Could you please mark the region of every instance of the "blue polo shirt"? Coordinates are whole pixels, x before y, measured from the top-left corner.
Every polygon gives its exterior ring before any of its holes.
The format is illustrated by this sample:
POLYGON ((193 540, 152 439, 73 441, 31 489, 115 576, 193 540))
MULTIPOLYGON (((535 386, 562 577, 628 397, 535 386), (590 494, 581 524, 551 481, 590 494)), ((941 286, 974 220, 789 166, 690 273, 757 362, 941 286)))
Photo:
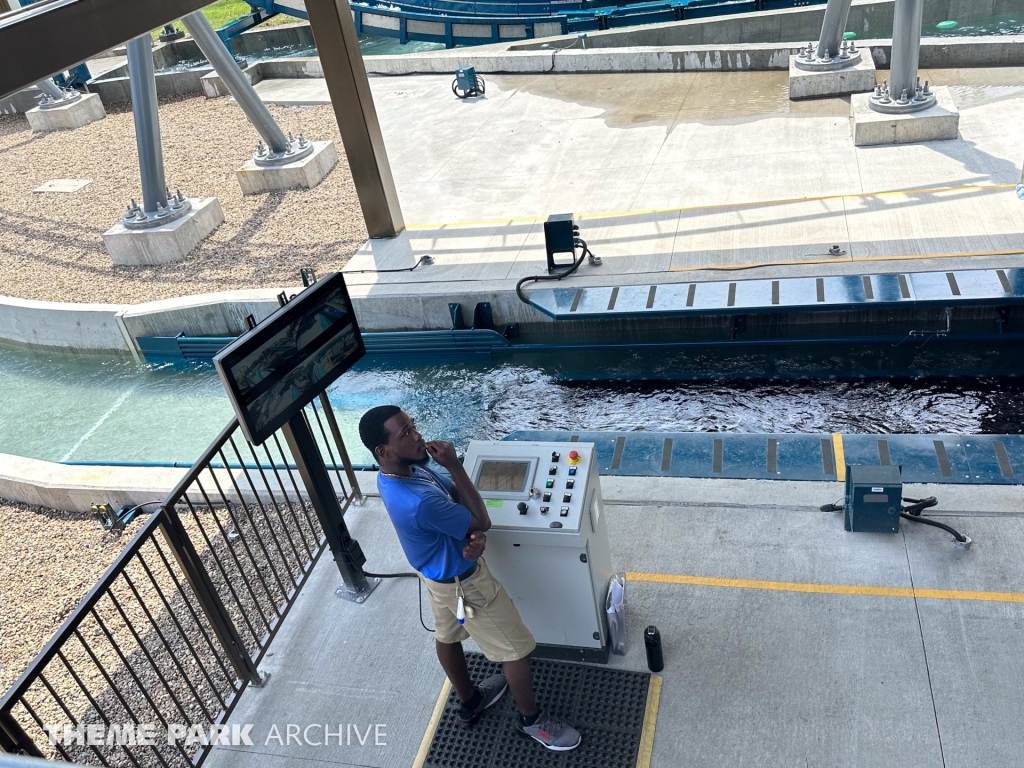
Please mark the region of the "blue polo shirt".
POLYGON ((426 468, 417 466, 413 468, 413 477, 408 479, 389 477, 382 473, 378 474, 378 488, 409 563, 426 578, 433 580, 449 579, 470 569, 476 562, 462 557, 462 550, 468 542, 468 531, 472 518, 470 510, 450 498, 451 479, 426 468))

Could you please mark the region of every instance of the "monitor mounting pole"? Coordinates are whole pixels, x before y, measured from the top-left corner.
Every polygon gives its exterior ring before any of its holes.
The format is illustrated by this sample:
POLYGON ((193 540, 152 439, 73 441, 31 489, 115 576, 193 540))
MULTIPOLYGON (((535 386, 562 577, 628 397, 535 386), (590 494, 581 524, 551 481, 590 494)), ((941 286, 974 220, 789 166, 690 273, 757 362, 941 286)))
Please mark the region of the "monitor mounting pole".
POLYGON ((326 537, 328 545, 341 574, 344 584, 335 591, 336 596, 362 604, 381 580, 376 578, 368 580, 362 569, 366 559, 357 541, 352 538, 348 530, 322 455, 303 412, 299 411, 282 429, 290 451, 296 463, 299 474, 309 496, 309 501, 315 512, 326 537))

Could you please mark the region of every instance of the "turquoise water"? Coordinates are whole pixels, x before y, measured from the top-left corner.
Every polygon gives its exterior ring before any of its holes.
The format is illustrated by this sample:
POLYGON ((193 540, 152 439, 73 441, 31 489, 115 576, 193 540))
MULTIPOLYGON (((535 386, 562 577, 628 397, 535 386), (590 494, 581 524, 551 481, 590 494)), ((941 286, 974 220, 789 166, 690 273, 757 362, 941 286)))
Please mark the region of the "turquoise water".
POLYGON ((923 36, 930 37, 969 36, 1010 35, 1024 34, 1024 9, 1020 12, 965 20, 954 18, 948 20, 957 22, 957 26, 951 29, 941 28, 937 25, 924 25, 922 29, 923 36))
MULTIPOLYGON (((1019 379, 905 379, 756 381, 562 381, 552 367, 506 363, 445 365, 403 370, 353 369, 332 386, 329 395, 353 463, 370 464, 370 456, 358 441, 357 424, 361 414, 374 405, 393 402, 412 413, 427 438, 450 440, 463 449, 470 439, 499 439, 518 429, 620 430, 811 433, 1019 433, 1024 421, 1024 383, 1019 379)), ((144 365, 120 357, 44 354, 0 347, 0 452, 54 461, 146 461, 192 463, 233 414, 217 376, 209 364, 189 369, 144 365)))

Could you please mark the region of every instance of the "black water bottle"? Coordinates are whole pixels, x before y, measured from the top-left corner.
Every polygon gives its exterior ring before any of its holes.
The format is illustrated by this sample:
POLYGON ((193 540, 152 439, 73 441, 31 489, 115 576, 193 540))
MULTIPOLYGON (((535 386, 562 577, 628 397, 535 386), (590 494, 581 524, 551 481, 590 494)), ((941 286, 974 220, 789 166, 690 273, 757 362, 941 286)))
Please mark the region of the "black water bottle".
POLYGON ((660 634, 656 626, 652 625, 646 628, 644 634, 644 639, 649 669, 653 672, 660 672, 664 666, 660 634))

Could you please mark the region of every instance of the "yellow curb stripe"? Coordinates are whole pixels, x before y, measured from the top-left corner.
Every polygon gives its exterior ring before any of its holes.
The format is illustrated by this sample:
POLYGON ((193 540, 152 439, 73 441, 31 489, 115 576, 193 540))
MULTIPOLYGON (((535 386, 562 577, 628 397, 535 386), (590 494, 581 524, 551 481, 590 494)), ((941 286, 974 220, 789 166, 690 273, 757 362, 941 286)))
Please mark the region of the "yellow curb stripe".
POLYGON ((849 585, 838 585, 716 578, 680 575, 636 572, 627 572, 627 579, 639 582, 672 584, 805 593, 891 597, 949 600, 963 600, 1011 603, 1024 603, 1024 593, 947 590, 849 585))
POLYGON ((438 698, 427 726, 427 728, 414 761, 411 768, 422 768, 425 762, 433 738, 442 715, 451 690, 451 685, 450 680, 446 679, 438 698))
MULTIPOLYGON (((842 194, 795 198, 786 198, 752 202, 724 203, 720 204, 610 212, 604 212, 575 215, 576 220, 595 219, 656 214, 663 213, 757 207, 831 200, 855 199, 978 191, 997 189, 1016 188, 1017 184, 997 184, 995 185, 973 185, 958 187, 942 187, 907 190, 893 190, 854 194, 842 194)), ((433 229, 443 229, 459 227, 493 226, 544 221, 547 216, 535 216, 504 219, 407 225, 408 230, 433 229)))
POLYGON ((636 764, 636 768, 649 768, 652 756, 654 739, 662 685, 662 677, 653 673, 650 678, 643 725, 636 764))
POLYGON ((712 265, 669 268, 669 272, 719 271, 742 270, 763 267, 771 267, 820 264, 891 261, 940 259, 951 258, 965 258, 1024 254, 1024 249, 1005 249, 990 251, 920 254, 902 254, 853 257, 826 258, 805 260, 794 260, 748 263, 732 265, 712 265))
POLYGON ((832 437, 837 478, 838 482, 845 482, 846 476, 846 469, 844 449, 842 435, 838 433, 833 433, 832 437))

